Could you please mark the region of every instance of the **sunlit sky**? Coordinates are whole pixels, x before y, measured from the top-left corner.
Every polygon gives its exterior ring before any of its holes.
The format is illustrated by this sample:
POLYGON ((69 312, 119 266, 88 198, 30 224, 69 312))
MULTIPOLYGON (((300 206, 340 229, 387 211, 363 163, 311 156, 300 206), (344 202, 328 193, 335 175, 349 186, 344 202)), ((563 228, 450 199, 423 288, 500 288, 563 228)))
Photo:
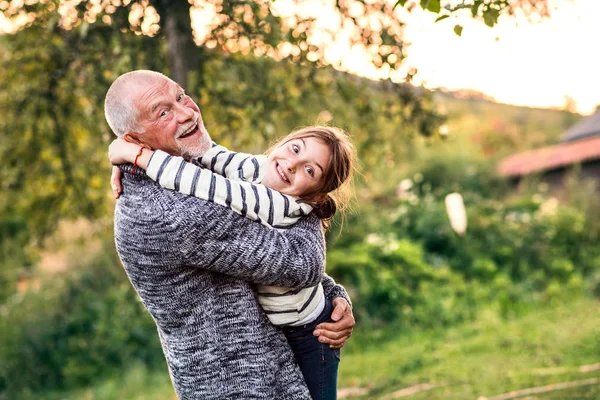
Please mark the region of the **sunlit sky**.
POLYGON ((514 21, 505 19, 497 26, 492 29, 468 18, 461 19, 460 24, 464 26, 462 38, 449 33, 456 22, 447 20, 432 24, 432 15, 415 15, 416 23, 410 23, 407 28, 407 38, 414 43, 408 53, 408 62, 418 68, 417 80, 432 88, 442 86, 451 89, 467 88, 475 89, 494 97, 497 101, 514 104, 541 107, 560 107, 564 105, 566 95, 575 100, 579 112, 589 114, 600 104, 600 59, 598 53, 600 34, 600 0, 560 0, 559 7, 552 15, 551 19, 537 24, 522 23, 516 26, 514 21))
MULTIPOLYGON (((596 20, 600 14, 600 0, 553 0, 558 7, 553 10, 551 18, 533 24, 504 17, 496 27, 490 28, 466 15, 458 16, 434 23, 436 15, 422 11, 416 11, 406 17, 405 40, 413 44, 408 48, 406 65, 417 68, 418 72, 413 82, 431 88, 443 87, 451 90, 468 89, 479 91, 504 103, 537 107, 564 107, 566 95, 574 100, 579 112, 590 115, 600 103, 600 58, 597 54, 600 25, 596 20), (458 23, 465 28, 460 38, 453 33, 453 26, 458 23)), ((330 52, 329 57, 339 59, 342 66, 351 72, 368 77, 376 77, 377 73, 365 60, 363 54, 348 51, 342 45, 330 52)), ((0 17, 0 32, 6 29, 5 21, 0 17)))

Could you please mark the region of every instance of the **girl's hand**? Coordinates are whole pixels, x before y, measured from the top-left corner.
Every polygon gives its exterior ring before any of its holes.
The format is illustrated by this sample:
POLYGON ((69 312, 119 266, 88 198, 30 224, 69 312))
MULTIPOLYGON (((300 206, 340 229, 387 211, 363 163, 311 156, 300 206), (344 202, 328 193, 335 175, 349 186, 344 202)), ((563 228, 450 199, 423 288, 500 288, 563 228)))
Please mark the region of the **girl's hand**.
POLYGON ((111 185, 113 193, 115 199, 118 199, 120 195, 122 192, 122 186, 121 181, 123 172, 118 168, 119 167, 113 166, 112 170, 111 179, 111 185))
POLYGON ((118 165, 126 163, 133 163, 140 149, 140 145, 133 144, 128 142, 120 138, 115 140, 110 144, 108 152, 108 156, 110 161, 112 165, 118 165))

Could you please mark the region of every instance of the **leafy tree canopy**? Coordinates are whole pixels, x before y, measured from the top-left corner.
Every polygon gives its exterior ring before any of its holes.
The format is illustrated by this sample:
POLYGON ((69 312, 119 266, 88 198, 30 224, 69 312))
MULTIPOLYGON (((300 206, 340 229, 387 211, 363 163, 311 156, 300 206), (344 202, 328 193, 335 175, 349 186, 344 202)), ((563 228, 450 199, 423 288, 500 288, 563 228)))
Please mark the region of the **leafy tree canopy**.
MULTIPOLYGON (((188 87, 188 73, 204 62, 207 49, 218 48, 226 52, 253 52, 257 55, 266 54, 277 59, 287 59, 296 62, 307 60, 319 64, 330 63, 343 68, 339 61, 328 60, 324 53, 335 43, 345 42, 349 48, 359 48, 374 66, 385 71, 398 70, 406 56, 406 45, 403 39, 404 20, 407 13, 419 8, 438 14, 438 21, 459 13, 468 12, 475 18, 482 20, 489 26, 494 26, 502 15, 514 16, 519 13, 531 18, 549 17, 550 7, 547 0, 335 0, 327 2, 299 0, 221 0, 211 1, 193 0, 189 2, 173 0, 93 0, 83 1, 41 0, 35 1, 7 0, 0 2, 0 9, 6 18, 26 27, 38 24, 56 24, 65 29, 79 29, 84 35, 92 24, 105 24, 121 32, 129 30, 151 36, 165 37, 169 53, 171 76, 185 87, 188 87)), ((456 25, 453 31, 460 36, 463 27, 456 25)))

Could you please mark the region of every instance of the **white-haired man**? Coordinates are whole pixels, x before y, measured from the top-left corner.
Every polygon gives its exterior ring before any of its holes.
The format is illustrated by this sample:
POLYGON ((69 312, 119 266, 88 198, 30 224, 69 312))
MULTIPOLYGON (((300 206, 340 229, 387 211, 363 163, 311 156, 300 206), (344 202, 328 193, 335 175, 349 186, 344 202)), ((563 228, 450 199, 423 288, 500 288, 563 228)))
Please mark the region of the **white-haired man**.
MULTIPOLYGON (((163 189, 133 165, 124 165, 123 194, 118 201, 115 213, 115 238, 118 252, 131 282, 155 321, 177 396, 183 399, 309 399, 310 395, 283 334, 269 322, 255 300, 252 284, 274 285, 298 288, 312 286, 322 281, 327 297, 334 302, 333 323, 318 326, 315 333, 334 347, 341 347, 351 334, 354 321, 345 290, 324 274, 325 247, 319 219, 310 216, 284 232, 269 229, 234 213, 228 208, 163 189)), ((147 147, 190 158, 202 155, 211 144, 198 107, 177 84, 163 75, 152 71, 134 71, 118 77, 106 94, 105 113, 110 127, 117 135, 140 145, 140 152, 147 147)))

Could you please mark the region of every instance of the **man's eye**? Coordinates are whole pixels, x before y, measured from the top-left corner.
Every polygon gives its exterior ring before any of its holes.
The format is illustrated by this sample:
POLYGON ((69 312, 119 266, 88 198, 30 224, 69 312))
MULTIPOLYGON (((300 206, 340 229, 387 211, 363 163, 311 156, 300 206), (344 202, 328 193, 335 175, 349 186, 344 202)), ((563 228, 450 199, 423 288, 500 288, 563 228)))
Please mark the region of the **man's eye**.
POLYGON ((167 115, 167 111, 165 110, 164 110, 160 112, 160 117, 163 117, 167 115))
POLYGON ((186 94, 182 93, 178 95, 177 100, 178 102, 182 100, 185 95, 186 94))
POLYGON ((296 145, 292 145, 292 149, 296 154, 299 153, 299 149, 300 150, 298 146, 296 145))

